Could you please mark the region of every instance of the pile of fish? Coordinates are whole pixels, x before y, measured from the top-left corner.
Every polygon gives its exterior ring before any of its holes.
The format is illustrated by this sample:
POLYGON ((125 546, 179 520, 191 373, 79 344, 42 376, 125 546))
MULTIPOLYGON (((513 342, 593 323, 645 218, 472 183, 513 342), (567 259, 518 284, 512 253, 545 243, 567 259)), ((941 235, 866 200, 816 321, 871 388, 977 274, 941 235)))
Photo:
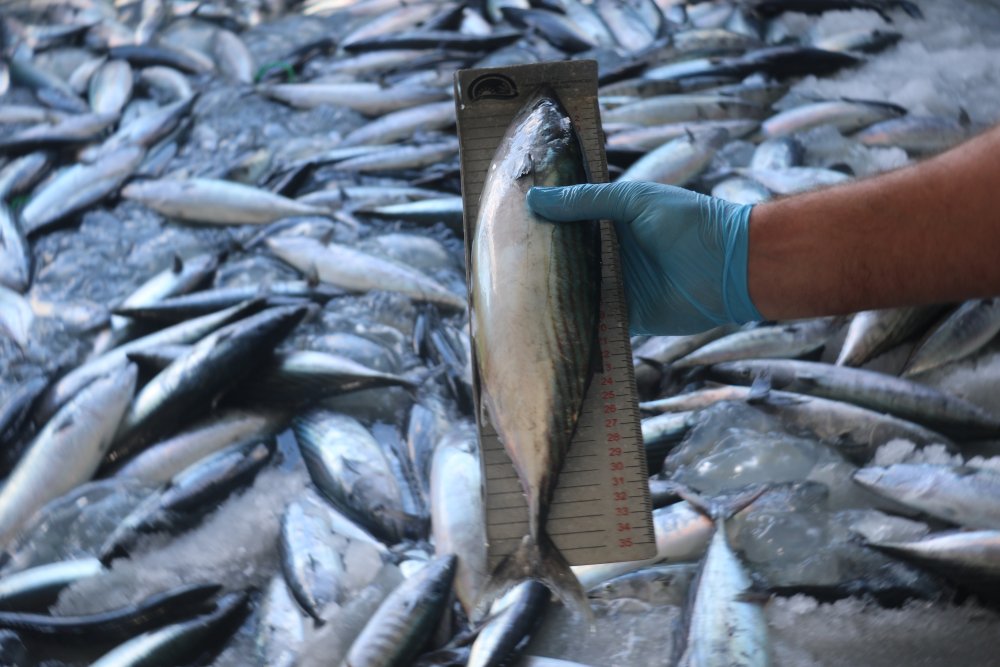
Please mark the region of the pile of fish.
MULTIPOLYGON (((855 596, 889 606, 916 599, 944 605, 962 595, 993 603, 1000 574, 1000 473, 990 459, 1000 434, 1000 417, 940 386, 939 377, 992 355, 1000 325, 997 299, 715 330, 692 336, 633 340, 658 551, 652 561, 573 568, 604 635, 577 624, 538 581, 527 579, 483 613, 478 604, 489 586, 476 436, 452 77, 455 70, 578 58, 598 61, 603 125, 611 177, 674 183, 745 204, 845 181, 945 150, 997 119, 918 114, 883 99, 819 98, 790 90, 796 81, 865 66, 902 43, 892 26, 819 37, 785 14, 857 9, 891 20, 919 18, 922 10, 907 0, 725 0, 687 5, 669 0, 493 0, 470 4, 438 0, 226 0, 7 0, 0 18, 0 387, 0 665, 501 665, 571 665, 542 655, 587 661, 587 651, 649 618, 658 658, 632 653, 590 664, 771 664, 766 608, 768 597, 804 593, 825 601, 855 596), (683 631, 666 630, 684 609, 683 631)), ((517 355, 519 344, 509 341, 494 354, 517 355)), ((568 380, 558 401, 581 389, 568 380)))

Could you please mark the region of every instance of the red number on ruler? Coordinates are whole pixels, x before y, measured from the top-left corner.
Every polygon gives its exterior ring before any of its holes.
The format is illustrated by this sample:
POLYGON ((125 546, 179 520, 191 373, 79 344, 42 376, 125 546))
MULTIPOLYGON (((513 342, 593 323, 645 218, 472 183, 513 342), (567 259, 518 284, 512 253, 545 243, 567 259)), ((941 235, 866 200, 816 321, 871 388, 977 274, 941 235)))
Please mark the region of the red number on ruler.
POLYGON ((619 541, 619 547, 623 548, 627 548, 632 547, 632 538, 620 538, 619 541))
POLYGON ((608 455, 614 457, 621 456, 623 452, 622 448, 618 447, 608 447, 608 455))

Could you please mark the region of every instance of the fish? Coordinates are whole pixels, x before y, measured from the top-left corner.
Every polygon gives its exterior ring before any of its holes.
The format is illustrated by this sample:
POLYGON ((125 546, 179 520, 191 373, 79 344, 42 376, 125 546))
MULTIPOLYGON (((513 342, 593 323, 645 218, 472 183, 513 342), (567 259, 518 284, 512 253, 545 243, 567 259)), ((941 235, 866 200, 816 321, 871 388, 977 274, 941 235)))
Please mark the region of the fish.
POLYGON ((245 84, 252 84, 255 66, 253 57, 239 36, 225 29, 216 30, 212 43, 212 54, 215 60, 217 68, 223 75, 232 80, 245 84))
POLYGON ((619 177, 619 181, 653 181, 664 184, 682 186, 687 184, 699 174, 729 138, 728 132, 723 129, 714 129, 699 135, 684 136, 673 139, 646 154, 632 165, 619 177))
POLYGON ((204 403, 234 385, 251 372, 253 361, 262 362, 273 349, 308 313, 308 309, 299 306, 273 308, 226 326, 200 340, 190 351, 162 371, 139 391, 122 420, 106 458, 106 463, 112 465, 127 458, 170 432, 179 417, 200 415, 208 406, 204 403))
POLYGON ((697 572, 697 566, 690 563, 671 564, 650 566, 609 579, 587 590, 590 598, 601 600, 614 600, 623 598, 636 599, 655 605, 669 604, 682 607, 688 596, 688 589, 697 572))
POLYGON ((918 333, 940 312, 940 306, 918 306, 858 312, 852 319, 842 347, 836 361, 836 365, 860 366, 895 345, 918 333))
POLYGON ((504 664, 516 651, 518 646, 530 636, 541 620, 548 602, 549 595, 545 587, 536 581, 528 580, 517 585, 493 606, 489 620, 479 631, 471 647, 467 663, 468 667, 491 667, 504 664))
POLYGON ((455 568, 456 556, 448 555, 437 558, 402 583, 382 602, 354 641, 343 663, 343 667, 386 667, 410 664, 417 655, 440 618, 447 604, 455 568))
POLYGON ((454 554, 457 558, 454 589, 463 607, 470 615, 475 609, 488 576, 487 539, 483 521, 482 478, 474 427, 470 424, 459 422, 443 437, 434 449, 430 475, 429 504, 431 511, 431 523, 436 555, 454 554))
POLYGON ((868 544, 888 553, 926 565, 973 585, 980 586, 985 582, 993 582, 1000 578, 997 556, 1000 551, 1000 531, 993 530, 938 531, 913 541, 868 540, 868 544))
POLYGON ((222 588, 215 584, 190 584, 152 595, 138 603, 102 612, 77 616, 54 616, 42 614, 0 611, 0 628, 13 629, 26 635, 63 641, 87 642, 104 641, 124 641, 138 634, 205 608, 206 603, 222 588))
POLYGON ((95 576, 103 572, 104 568, 96 558, 81 558, 38 566, 4 576, 0 583, 0 611, 43 612, 55 603, 62 590, 78 582, 95 576))
POLYGON ((120 191, 123 198, 139 202, 165 216, 189 222, 209 224, 266 224, 285 217, 301 215, 325 215, 325 210, 256 188, 242 184, 214 179, 157 180, 131 183, 120 191))
POLYGON ((427 131, 442 130, 455 124, 455 107, 453 101, 444 101, 415 106, 384 114, 377 119, 360 127, 345 136, 339 145, 346 146, 369 144, 390 144, 395 141, 408 138, 416 131, 427 131))
POLYGON ((914 423, 848 403, 767 388, 722 386, 638 404, 643 411, 682 412, 702 409, 726 401, 746 401, 759 410, 776 417, 788 428, 795 430, 806 430, 851 458, 867 461, 874 455, 879 446, 896 439, 908 440, 918 446, 943 445, 950 450, 956 448, 948 437, 914 423))
POLYGON ((113 349, 71 370, 54 382, 41 398, 35 411, 36 419, 48 419, 65 403, 95 377, 99 376, 126 361, 128 353, 164 345, 194 343, 219 328, 259 310, 262 303, 251 300, 224 310, 187 321, 142 337, 113 349))
POLYGON ((815 395, 856 404, 880 412, 885 412, 950 433, 960 435, 987 435, 1000 432, 1000 420, 979 407, 961 398, 913 381, 878 372, 806 361, 784 359, 760 360, 749 359, 715 364, 708 369, 711 375, 726 382, 751 383, 758 378, 766 377, 773 388, 815 395))
POLYGON ((764 121, 761 126, 761 134, 768 139, 778 138, 828 124, 845 134, 859 130, 878 122, 905 115, 908 110, 898 105, 882 101, 847 99, 842 99, 804 104, 781 112, 764 121))
POLYGON ((89 95, 90 105, 95 114, 119 114, 131 97, 133 82, 133 72, 127 60, 111 59, 102 64, 94 73, 89 80, 89 95))
POLYGON ((309 109, 331 104, 344 106, 369 116, 375 116, 448 99, 448 92, 439 88, 413 87, 393 87, 385 88, 376 83, 362 82, 351 82, 347 83, 330 83, 274 84, 258 86, 258 90, 265 95, 295 107, 309 109))
POLYGON ((30 304, 21 294, 0 284, 0 334, 8 337, 23 350, 29 345, 30 335, 35 316, 30 304))
POLYGON ((974 123, 965 115, 956 119, 948 117, 908 115, 902 118, 888 119, 872 125, 854 135, 853 138, 865 146, 876 147, 896 146, 908 152, 920 155, 941 152, 958 144, 974 135, 983 128, 978 124, 974 123))
POLYGON ((525 196, 531 185, 568 185, 586 180, 583 154, 569 117, 552 93, 544 92, 527 102, 511 123, 499 145, 483 188, 472 245, 471 290, 473 344, 479 373, 481 403, 514 466, 528 505, 529 532, 516 550, 491 573, 489 589, 501 589, 525 578, 537 579, 586 616, 589 611, 584 592, 574 580, 566 562, 545 531, 549 505, 593 370, 600 283, 598 227, 593 223, 557 227, 536 218, 527 207, 525 196))
POLYGON ((323 615, 325 606, 342 601, 346 592, 346 568, 330 529, 330 523, 320 502, 303 500, 290 503, 286 508, 282 518, 280 543, 281 567, 290 591, 301 608, 320 625, 325 622, 323 615))
POLYGON ((424 274, 399 263, 374 256, 344 245, 331 242, 325 244, 312 239, 292 237, 267 238, 266 245, 278 257, 301 271, 313 274, 321 281, 351 291, 385 290, 399 292, 412 298, 460 310, 466 307, 466 300, 424 274))
POLYGON ((179 622, 135 636, 101 657, 91 665, 98 667, 137 667, 158 662, 193 660, 206 654, 206 649, 214 645, 218 650, 221 639, 227 637, 234 631, 245 614, 248 597, 244 592, 226 594, 219 598, 207 612, 192 619, 179 622))
POLYGON ((0 202, 0 284, 18 293, 24 293, 30 283, 31 261, 28 247, 22 235, 20 228, 10 210, 4 203, 0 202))
POLYGON ((903 376, 913 376, 965 358, 975 353, 995 337, 1000 330, 1000 300, 995 298, 966 301, 932 330, 911 353, 902 371, 903 376))
POLYGON ((716 527, 697 578, 692 601, 687 613, 688 625, 678 665, 686 667, 719 665, 717 666, 764 667, 772 664, 768 627, 762 605, 751 597, 753 590, 752 582, 740 560, 729 545, 723 516, 719 515, 714 518, 716 527))
POLYGON ((793 357, 810 353, 824 346, 836 331, 836 322, 828 317, 818 319, 787 323, 783 325, 763 326, 736 332, 710 342, 671 363, 674 368, 682 368, 719 363, 730 360, 757 358, 770 358, 793 357))
POLYGON ((86 144, 98 138, 119 119, 118 114, 110 113, 88 113, 73 115, 58 119, 50 123, 43 123, 0 139, 0 155, 22 155, 34 151, 52 148, 64 148, 75 145, 86 144))
POLYGON ((393 545, 414 531, 413 519, 404 513, 402 483, 394 475, 387 455, 368 430, 352 417, 317 408, 294 417, 293 425, 302 455, 311 479, 322 494, 336 507, 378 537, 393 545))
POLYGON ((108 154, 93 164, 78 164, 59 173, 36 191, 20 213, 24 234, 29 236, 50 227, 65 218, 97 203, 116 192, 124 182, 135 172, 145 155, 144 148, 128 147, 108 154))
POLYGON ((95 379, 61 408, 37 435, 0 490, 0 544, 9 545, 28 519, 45 504, 89 480, 94 474, 111 443, 135 390, 137 371, 133 364, 124 364, 95 379))
POLYGON ((940 519, 969 528, 996 530, 1000 525, 1000 505, 995 499, 999 497, 996 488, 1000 483, 1000 474, 993 470, 956 466, 899 463, 888 466, 875 466, 858 469, 853 475, 854 481, 866 488, 940 519))
POLYGON ((192 527, 234 492, 251 483, 258 473, 269 463, 276 446, 274 440, 263 440, 237 444, 206 457, 174 476, 168 485, 123 520, 101 547, 100 556, 102 563, 109 566, 115 558, 129 555, 143 534, 158 532, 177 533, 192 527))
POLYGON ((292 597, 282 574, 278 573, 271 579, 261 603, 255 643, 257 654, 264 664, 276 667, 293 667, 297 658, 298 650, 305 637, 305 630, 302 615, 295 601, 292 597))
POLYGON ((167 439, 152 445, 114 470, 115 477, 135 480, 152 485, 165 483, 188 467, 226 447, 250 440, 262 438, 276 433, 285 420, 281 412, 274 411, 235 409, 216 414, 167 439))

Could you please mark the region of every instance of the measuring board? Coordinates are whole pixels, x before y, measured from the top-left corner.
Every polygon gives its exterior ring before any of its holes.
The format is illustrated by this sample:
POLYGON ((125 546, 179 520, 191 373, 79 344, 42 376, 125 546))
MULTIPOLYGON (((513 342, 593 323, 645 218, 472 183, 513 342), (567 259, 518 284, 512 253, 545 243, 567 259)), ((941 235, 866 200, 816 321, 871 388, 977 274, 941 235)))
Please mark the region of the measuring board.
MULTIPOLYGON (((571 566, 637 560, 654 557, 656 551, 631 352, 626 320, 616 237, 609 222, 601 222, 602 288, 599 318, 599 340, 602 368, 595 369, 577 428, 555 490, 546 530, 571 566)), ((597 101, 597 64, 593 61, 576 61, 459 71, 455 74, 455 96, 460 143, 466 248, 467 281, 480 196, 493 155, 512 119, 542 85, 552 89, 571 117, 582 144, 592 182, 607 182, 607 169, 597 101)), ((485 487, 486 528, 490 567, 515 550, 528 529, 527 507, 514 467, 483 410, 476 408, 485 487)), ((479 405, 477 366, 473 363, 475 402, 479 405)))

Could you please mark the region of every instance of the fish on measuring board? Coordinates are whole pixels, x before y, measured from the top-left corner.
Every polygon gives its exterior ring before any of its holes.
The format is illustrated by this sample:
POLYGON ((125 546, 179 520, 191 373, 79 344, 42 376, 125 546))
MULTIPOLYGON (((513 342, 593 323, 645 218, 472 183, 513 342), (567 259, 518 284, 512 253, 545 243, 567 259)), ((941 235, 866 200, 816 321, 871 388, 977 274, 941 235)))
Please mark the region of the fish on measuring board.
POLYGON ((537 579, 559 595, 566 605, 591 615, 584 592, 545 530, 549 504, 589 386, 595 356, 600 279, 599 229, 595 223, 556 225, 538 219, 529 209, 524 197, 531 186, 568 185, 586 181, 584 156, 570 118, 553 94, 544 90, 528 101, 511 123, 499 145, 483 189, 472 247, 471 285, 472 323, 483 406, 514 466, 527 501, 529 530, 516 551, 496 566, 480 602, 481 608, 513 583, 528 578, 537 579))

